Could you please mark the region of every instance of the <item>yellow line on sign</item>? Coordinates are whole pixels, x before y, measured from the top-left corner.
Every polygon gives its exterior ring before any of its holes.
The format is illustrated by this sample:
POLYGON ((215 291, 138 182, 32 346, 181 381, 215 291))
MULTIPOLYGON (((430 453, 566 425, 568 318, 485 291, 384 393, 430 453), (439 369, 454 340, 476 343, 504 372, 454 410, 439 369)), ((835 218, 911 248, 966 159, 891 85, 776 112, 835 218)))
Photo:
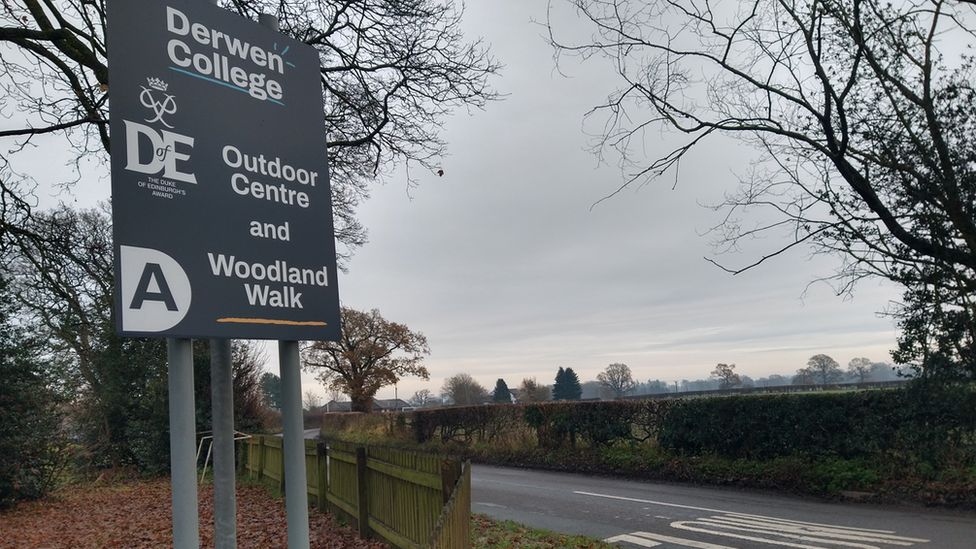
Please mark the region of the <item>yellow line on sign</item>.
POLYGON ((292 326, 327 326, 327 323, 320 321, 297 321, 273 319, 251 318, 228 317, 226 318, 218 318, 216 322, 221 323, 259 324, 285 325, 292 326))

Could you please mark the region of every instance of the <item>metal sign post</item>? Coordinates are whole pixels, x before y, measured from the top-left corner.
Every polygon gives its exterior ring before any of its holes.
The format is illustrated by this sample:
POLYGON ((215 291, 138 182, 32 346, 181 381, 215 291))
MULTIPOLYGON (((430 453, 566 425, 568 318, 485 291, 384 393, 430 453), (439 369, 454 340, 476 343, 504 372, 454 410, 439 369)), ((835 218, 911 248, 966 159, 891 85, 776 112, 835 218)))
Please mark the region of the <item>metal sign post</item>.
POLYGON ((231 341, 224 339, 210 339, 211 363, 211 388, 213 451, 214 509, 215 549, 234 549, 236 545, 236 478, 234 436, 233 376, 231 365, 231 341))
POLYGON ((279 341, 279 356, 282 398, 282 407, 281 412, 284 431, 283 449, 288 537, 288 549, 309 549, 308 505, 301 389, 299 346, 297 341, 279 341))
POLYGON ((195 446, 196 442, 192 343, 190 339, 167 338, 170 437, 173 541, 174 549, 197 549, 199 545, 199 528, 195 446))

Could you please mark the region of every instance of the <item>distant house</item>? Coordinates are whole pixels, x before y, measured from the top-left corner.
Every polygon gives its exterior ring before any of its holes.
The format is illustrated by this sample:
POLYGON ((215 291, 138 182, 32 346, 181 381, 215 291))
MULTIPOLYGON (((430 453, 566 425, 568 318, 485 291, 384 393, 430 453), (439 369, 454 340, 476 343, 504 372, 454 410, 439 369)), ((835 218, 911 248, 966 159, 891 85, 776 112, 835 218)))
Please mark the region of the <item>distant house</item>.
MULTIPOLYGON (((373 399, 373 412, 385 412, 402 411, 404 408, 412 406, 409 403, 401 399, 373 399)), ((351 412, 351 401, 338 401, 332 400, 324 406, 318 409, 318 411, 327 413, 338 412, 351 412)))

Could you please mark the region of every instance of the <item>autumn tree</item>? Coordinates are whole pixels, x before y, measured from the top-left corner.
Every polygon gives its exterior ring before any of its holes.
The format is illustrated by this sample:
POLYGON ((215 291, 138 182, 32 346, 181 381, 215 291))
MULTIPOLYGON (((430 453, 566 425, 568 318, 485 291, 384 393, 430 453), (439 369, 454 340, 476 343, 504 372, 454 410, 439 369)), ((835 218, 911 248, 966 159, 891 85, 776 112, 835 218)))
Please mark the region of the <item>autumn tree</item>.
POLYGON ((551 389, 548 387, 537 382, 536 378, 533 377, 529 378, 524 378, 521 383, 518 390, 518 397, 519 401, 524 403, 541 402, 550 400, 551 396, 551 389))
MULTIPOLYGON (((488 82, 500 67, 480 40, 467 40, 461 30, 462 8, 453 0, 412 0, 408 2, 378 2, 282 0, 223 0, 221 6, 252 21, 261 13, 277 15, 281 33, 317 49, 328 146, 320 144, 329 159, 337 240, 349 250, 365 242, 365 230, 355 218, 355 207, 369 193, 369 183, 394 163, 404 161, 435 172, 447 146, 440 135, 445 117, 457 108, 480 108, 498 96, 488 82)), ((73 173, 57 183, 68 186, 84 177, 93 178, 87 167, 105 162, 110 143, 108 131, 109 75, 105 26, 106 0, 24 1, 3 3, 0 9, 0 39, 4 53, 0 62, 0 105, 5 121, 0 137, 6 139, 0 157, 0 206, 5 229, 26 231, 21 221, 30 213, 31 193, 41 174, 26 172, 15 159, 26 147, 48 147, 54 158, 55 149, 70 148, 74 151, 73 173)))
POLYGON ((825 385, 840 382, 843 377, 843 373, 838 363, 830 356, 823 354, 818 354, 811 357, 807 363, 807 367, 797 371, 797 376, 806 381, 821 385, 825 385))
POLYGON ((626 364, 618 363, 612 363, 605 370, 597 375, 597 379, 604 388, 613 395, 614 398, 620 398, 633 390, 636 386, 630 369, 626 364))
POLYGON ((470 406, 479 405, 489 400, 489 394, 487 390, 469 374, 465 373, 459 373, 445 380, 441 390, 442 395, 458 406, 470 406))
POLYGON ((741 265, 719 265, 731 273, 741 273, 798 246, 812 246, 815 251, 839 255, 842 263, 833 277, 839 292, 850 291, 858 280, 877 275, 904 287, 903 305, 897 312, 902 333, 896 360, 928 370, 943 369, 971 379, 976 375, 976 217, 976 92, 972 76, 976 63, 970 50, 976 41, 976 8, 971 0, 816 0, 804 2, 773 0, 717 0, 710 2, 599 0, 567 0, 593 32, 573 33, 583 40, 564 39, 556 17, 549 22, 551 40, 560 55, 605 58, 616 72, 617 84, 605 103, 589 111, 604 130, 594 148, 618 157, 625 173, 621 189, 667 175, 680 181, 679 165, 729 138, 755 147, 754 165, 739 176, 738 187, 716 206, 724 220, 712 230, 718 253, 744 248, 749 241, 786 242, 781 246, 763 249, 741 265), (645 157, 646 144, 659 142, 659 132, 675 134, 681 141, 645 157))
POLYGON ((720 389, 729 389, 741 385, 742 381, 739 375, 734 371, 735 367, 735 364, 718 363, 716 367, 710 374, 713 379, 717 379, 720 383, 720 389))
POLYGON ((512 403, 512 395, 504 379, 499 378, 496 383, 496 385, 492 393, 492 401, 498 403, 512 403))
POLYGON ((411 331, 406 325, 386 320, 376 308, 366 313, 346 307, 341 308, 341 332, 339 341, 319 341, 307 345, 301 350, 303 365, 306 370, 315 374, 322 383, 331 388, 340 390, 351 398, 352 411, 371 413, 373 398, 380 388, 395 384, 404 377, 413 376, 429 380, 429 373, 422 363, 424 356, 430 353, 426 337, 422 333, 411 331))

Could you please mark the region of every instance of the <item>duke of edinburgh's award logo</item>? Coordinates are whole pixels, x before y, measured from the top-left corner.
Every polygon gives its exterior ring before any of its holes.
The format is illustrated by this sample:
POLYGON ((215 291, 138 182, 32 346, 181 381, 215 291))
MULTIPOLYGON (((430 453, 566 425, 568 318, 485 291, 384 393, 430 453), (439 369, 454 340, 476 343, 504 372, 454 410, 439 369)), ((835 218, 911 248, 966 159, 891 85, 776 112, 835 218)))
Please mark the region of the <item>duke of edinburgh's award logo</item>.
MULTIPOLYGON (((191 171, 186 171, 185 164, 189 161, 194 143, 194 138, 165 130, 158 131, 147 125, 123 119, 125 133, 127 170, 150 175, 161 175, 166 178, 186 183, 196 183, 195 175, 191 171)), ((150 123, 159 122, 168 128, 173 128, 163 117, 177 113, 177 108, 174 96, 167 93, 168 85, 158 78, 147 78, 149 87, 141 86, 140 103, 151 111, 152 117, 145 120, 150 123)))
POLYGON ((167 94, 168 84, 160 79, 153 77, 147 78, 148 87, 144 86, 140 86, 142 90, 139 100, 142 106, 152 111, 154 117, 145 119, 145 121, 151 124, 156 122, 160 122, 169 129, 174 128, 163 117, 177 113, 177 107, 174 95, 167 94))

